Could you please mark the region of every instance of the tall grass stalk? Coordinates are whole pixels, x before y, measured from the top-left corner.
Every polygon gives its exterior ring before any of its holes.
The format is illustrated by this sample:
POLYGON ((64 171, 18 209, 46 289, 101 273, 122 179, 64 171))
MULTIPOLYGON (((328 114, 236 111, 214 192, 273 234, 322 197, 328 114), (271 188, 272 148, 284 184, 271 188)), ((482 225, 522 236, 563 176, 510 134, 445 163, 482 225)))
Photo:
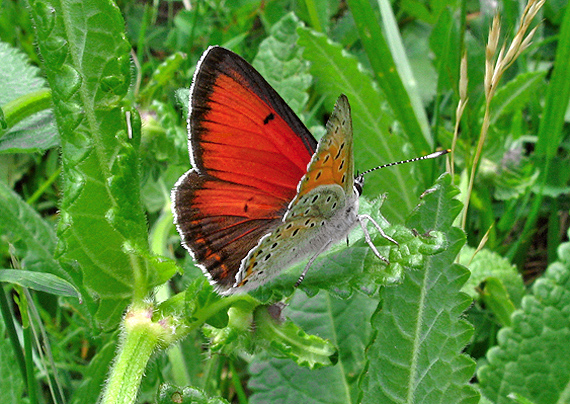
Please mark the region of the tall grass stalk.
POLYGON ((505 72, 516 60, 530 44, 537 27, 534 28, 528 32, 533 19, 544 4, 546 0, 530 0, 527 4, 522 14, 520 25, 508 49, 505 42, 496 56, 500 34, 500 17, 495 14, 489 34, 486 50, 485 75, 484 81, 485 99, 485 111, 479 139, 471 168, 470 177, 468 185, 468 189, 465 195, 464 208, 462 215, 462 228, 465 229, 469 202, 472 191, 478 164, 481 157, 483 147, 488 133, 490 122, 490 106, 501 78, 505 72))

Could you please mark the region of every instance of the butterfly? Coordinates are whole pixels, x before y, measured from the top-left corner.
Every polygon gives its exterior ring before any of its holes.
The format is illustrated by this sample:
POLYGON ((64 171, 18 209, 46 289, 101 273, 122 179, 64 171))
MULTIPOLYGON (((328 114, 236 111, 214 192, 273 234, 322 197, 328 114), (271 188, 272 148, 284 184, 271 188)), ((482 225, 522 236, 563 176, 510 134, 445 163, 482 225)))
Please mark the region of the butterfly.
MULTIPOLYGON (((366 240, 378 257, 388 263, 377 251, 366 228, 366 221, 372 222, 382 236, 396 244, 370 216, 358 213, 359 199, 364 182, 363 175, 375 169, 354 176, 353 136, 350 106, 346 96, 339 97, 326 126, 326 133, 318 143, 293 111, 260 74, 243 58, 224 48, 213 45, 205 51, 198 63, 190 91, 188 123, 190 159, 193 167, 178 180, 172 192, 174 220, 182 242, 219 294, 225 295, 251 291, 272 279, 293 263, 310 258, 298 282, 299 284, 315 259, 335 243, 346 238, 358 224, 363 228, 366 240)), ((437 157, 445 152, 437 152, 419 159, 437 157)))

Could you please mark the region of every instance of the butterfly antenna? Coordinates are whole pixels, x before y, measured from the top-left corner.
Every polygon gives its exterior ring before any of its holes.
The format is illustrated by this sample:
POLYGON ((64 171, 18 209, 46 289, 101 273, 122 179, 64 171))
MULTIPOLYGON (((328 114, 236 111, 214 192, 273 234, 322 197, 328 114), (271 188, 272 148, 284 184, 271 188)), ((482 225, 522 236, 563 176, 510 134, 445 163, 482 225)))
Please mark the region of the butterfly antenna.
POLYGON ((406 160, 391 163, 379 166, 365 171, 360 174, 356 177, 362 179, 364 175, 377 170, 380 169, 392 166, 397 165, 413 162, 426 159, 431 159, 436 158, 451 152, 452 151, 449 149, 438 151, 427 155, 406 160))

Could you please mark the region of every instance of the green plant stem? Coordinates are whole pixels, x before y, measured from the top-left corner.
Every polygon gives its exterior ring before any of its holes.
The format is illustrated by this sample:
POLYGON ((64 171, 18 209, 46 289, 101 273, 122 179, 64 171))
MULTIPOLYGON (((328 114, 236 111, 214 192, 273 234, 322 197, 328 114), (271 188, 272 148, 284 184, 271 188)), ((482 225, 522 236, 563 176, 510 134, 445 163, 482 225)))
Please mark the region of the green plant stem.
MULTIPOLYGON (((153 253, 162 256, 169 256, 169 251, 167 245, 169 235, 173 225, 173 215, 170 206, 168 193, 165 191, 165 197, 167 202, 163 208, 158 219, 153 226, 150 233, 150 248, 153 253)), ((163 181, 160 181, 161 188, 166 191, 163 181)))
POLYGON ((552 206, 548 220, 547 237, 547 259, 549 265, 557 260, 557 249, 561 242, 560 238, 561 234, 560 221, 559 213, 560 205, 557 199, 552 199, 552 206))
POLYGON ((147 286, 148 274, 148 270, 147 263, 139 257, 132 253, 128 255, 129 257, 133 271, 134 288, 133 301, 136 304, 141 304, 147 296, 148 284, 147 286))
POLYGON ((32 341, 31 328, 29 324, 28 326, 23 328, 23 336, 25 352, 25 356, 27 379, 27 387, 29 398, 31 403, 35 403, 39 401, 37 401, 37 394, 36 390, 37 386, 34 372, 34 368, 32 348, 33 343, 32 341))
POLYGON ((464 207, 462 213, 461 227, 464 231, 466 227, 467 215, 468 210, 476 174, 482 151, 488 131, 490 123, 490 107, 492 95, 489 95, 486 99, 484 116, 474 159, 473 160, 469 179, 467 192, 465 194, 464 207))
POLYGON ((484 231, 489 230, 488 237, 486 244, 488 248, 494 249, 496 242, 496 226, 494 226, 495 222, 495 213, 492 208, 486 208, 493 206, 492 201, 492 196, 487 187, 480 187, 483 189, 478 190, 479 196, 483 201, 482 206, 483 204, 484 208, 480 210, 481 219, 480 217, 480 228, 484 231))
POLYGON ((60 167, 54 171, 47 180, 43 182, 40 186, 32 195, 26 202, 30 205, 33 205, 53 183, 59 176, 61 174, 62 168, 60 167))
MULTIPOLYGON (((188 44, 194 44, 195 31, 196 29, 197 21, 199 14, 201 1, 198 1, 194 3, 195 10, 192 19, 191 28, 189 36, 188 44)), ((192 48, 187 49, 190 51, 191 49, 192 48)), ((187 58, 187 62, 189 59, 191 58, 187 58)))
MULTIPOLYGON (((209 318, 222 311, 227 311, 230 307, 240 303, 255 306, 261 304, 256 299, 247 294, 234 294, 219 300, 197 311, 192 314, 192 322, 187 322, 184 327, 178 327, 171 336, 175 340, 179 340, 187 335, 195 329, 202 326, 209 318)), ((156 309, 155 316, 167 317, 176 313, 184 312, 185 298, 185 292, 173 296, 160 304, 156 309)))
POLYGON ((144 371, 151 356, 160 343, 160 338, 164 331, 161 325, 151 321, 152 309, 130 309, 124 319, 124 330, 120 343, 116 360, 112 367, 108 381, 100 404, 126 404, 135 402, 144 371))
POLYGON ((176 321, 169 313, 183 311, 180 306, 184 304, 184 292, 172 297, 159 306, 155 314, 155 308, 150 306, 144 307, 133 306, 127 313, 123 321, 124 330, 121 338, 115 363, 112 367, 108 381, 100 404, 127 404, 135 401, 145 368, 153 352, 158 348, 162 349, 167 347, 204 323, 207 318, 239 301, 244 301, 248 304, 257 304, 256 300, 247 295, 241 296, 231 296, 209 306, 204 310, 193 314, 194 323, 177 326, 176 321), (152 321, 153 314, 161 321, 152 321))
POLYGON ((231 373, 231 380, 235 390, 238 398, 238 402, 241 404, 247 404, 248 402, 247 397, 243 388, 240 381, 239 376, 232 361, 230 359, 229 364, 229 365, 231 373))
MULTIPOLYGON (((9 102, 2 107, 4 118, 8 128, 12 127, 26 118, 40 111, 48 109, 52 107, 52 102, 51 91, 48 89, 43 89, 21 96, 9 102)), ((2 133, 0 130, 0 137, 2 133)))
POLYGON ((171 368, 171 374, 173 378, 174 383, 178 386, 188 386, 192 384, 192 381, 187 368, 186 363, 186 358, 183 350, 180 344, 174 344, 169 350, 168 348, 167 354, 171 368))

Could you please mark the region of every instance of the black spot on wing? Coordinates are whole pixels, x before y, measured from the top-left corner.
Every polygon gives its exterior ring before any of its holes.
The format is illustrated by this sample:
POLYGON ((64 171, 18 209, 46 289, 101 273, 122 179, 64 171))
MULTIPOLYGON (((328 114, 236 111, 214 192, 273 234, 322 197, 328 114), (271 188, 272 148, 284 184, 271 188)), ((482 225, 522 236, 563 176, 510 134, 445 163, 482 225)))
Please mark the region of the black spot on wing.
POLYGON ((263 121, 264 125, 267 125, 271 120, 275 119, 275 115, 273 113, 269 113, 264 119, 263 121))

